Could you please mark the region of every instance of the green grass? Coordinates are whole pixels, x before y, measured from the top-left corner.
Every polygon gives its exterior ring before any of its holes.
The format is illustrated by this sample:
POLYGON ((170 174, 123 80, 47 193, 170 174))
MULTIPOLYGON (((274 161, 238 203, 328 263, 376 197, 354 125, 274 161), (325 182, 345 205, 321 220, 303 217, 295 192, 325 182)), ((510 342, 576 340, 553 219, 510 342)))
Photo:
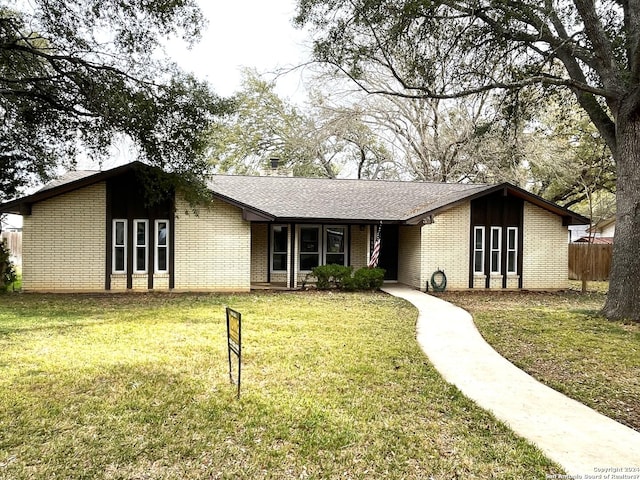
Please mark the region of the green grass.
POLYGON ((407 303, 382 294, 264 293, 230 296, 153 294, 85 296, 18 294, 0 296, 0 478, 173 479, 227 478, 406 479, 506 479, 541 478, 562 471, 534 448, 442 380, 415 342, 416 311, 407 303), (243 395, 238 402, 228 376, 223 305, 229 305, 243 313, 243 395))
POLYGON ((590 282, 588 293, 580 294, 580 284, 576 282, 570 291, 559 293, 514 292, 494 293, 489 292, 449 293, 442 297, 470 311, 481 333, 498 352, 542 382, 616 420, 640 431, 640 325, 609 321, 598 314, 606 298, 606 283, 590 282))

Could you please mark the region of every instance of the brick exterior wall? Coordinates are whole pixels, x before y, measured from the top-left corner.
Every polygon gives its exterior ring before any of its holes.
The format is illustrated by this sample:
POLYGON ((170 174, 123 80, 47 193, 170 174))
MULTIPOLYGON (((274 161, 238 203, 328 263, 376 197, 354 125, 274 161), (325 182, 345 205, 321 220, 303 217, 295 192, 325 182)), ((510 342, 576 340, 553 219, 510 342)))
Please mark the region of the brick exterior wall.
POLYGON ((425 284, 421 269, 421 226, 401 226, 399 229, 399 247, 398 270, 398 280, 399 282, 421 290, 425 290, 425 284))
POLYGON ((268 254, 268 245, 269 225, 265 224, 251 224, 251 282, 267 282, 269 265, 268 254))
POLYGON ((433 273, 439 268, 443 270, 447 278, 447 289, 467 289, 469 285, 469 265, 470 253, 469 249, 470 229, 470 202, 465 202, 435 217, 434 223, 422 226, 421 256, 422 260, 421 266, 422 276, 420 283, 422 289, 430 279, 433 273))
POLYGON ((201 208, 197 215, 192 213, 186 214, 189 208, 184 200, 176 199, 175 237, 174 244, 175 258, 175 270, 174 277, 176 290, 204 291, 249 291, 251 276, 251 224, 242 218, 242 213, 240 209, 215 199, 210 208, 201 208))
POLYGON ((104 182, 89 186, 51 198, 33 205, 31 215, 23 216, 23 291, 91 291, 104 290, 105 282, 106 242, 106 190, 104 182))
MULTIPOLYGON (((23 290, 28 291, 100 291, 104 289, 106 253, 106 183, 98 183, 42 201, 32 206, 32 214, 24 217, 23 246, 23 290)), ((217 200, 209 209, 201 209, 198 214, 185 214, 190 209, 184 200, 177 199, 174 229, 174 277, 176 290, 227 291, 249 291, 252 282, 266 282, 268 275, 268 224, 250 224, 243 219, 241 209, 217 200)), ((399 227, 398 281, 423 291, 433 272, 440 268, 447 274, 447 289, 467 289, 469 280, 470 203, 466 202, 436 216, 433 224, 399 227)), ((568 262, 567 227, 561 225, 563 219, 525 201, 523 216, 523 289, 562 289, 568 286, 568 262)), ((349 230, 350 264, 356 269, 367 265, 369 245, 369 226, 352 225, 349 230)), ((126 275, 111 275, 112 290, 126 290, 126 275)), ((169 278, 168 274, 156 274, 154 278, 154 289, 168 289, 169 278)), ((148 283, 146 275, 133 275, 133 289, 146 290, 148 283)), ((271 282, 288 282, 288 274, 271 274, 271 282)), ((293 263, 298 264, 299 234, 297 230, 293 263)), ((508 278, 507 288, 517 288, 517 276, 508 278)), ((491 279, 491 288, 502 288, 501 279, 491 279)), ((484 279, 475 278, 475 288, 484 288, 484 279)), ((306 274, 299 274, 298 281, 302 282, 306 274)))
POLYGON ((568 236, 567 227, 562 225, 562 218, 546 211, 525 201, 524 206, 523 269, 523 289, 563 289, 568 287, 568 245, 567 240, 568 236))
MULTIPOLYGON (((433 272, 440 268, 444 270, 447 277, 447 289, 467 289, 469 280, 470 203, 465 203, 437 216, 433 224, 413 227, 401 227, 399 243, 400 247, 398 278, 400 282, 422 290, 430 279, 433 272)), ((562 218, 525 201, 524 205, 523 260, 523 289, 565 289, 568 284, 568 264, 567 227, 562 226, 562 218)), ((490 288, 502 289, 502 276, 498 275, 490 278, 490 288)), ((507 289, 518 289, 518 276, 508 276, 507 289)), ((474 288, 485 288, 485 276, 476 276, 474 280, 474 288)))
POLYGON ((356 270, 367 266, 368 262, 368 253, 369 225, 364 225, 362 227, 358 225, 352 225, 350 229, 350 240, 351 244, 350 261, 350 265, 356 270))

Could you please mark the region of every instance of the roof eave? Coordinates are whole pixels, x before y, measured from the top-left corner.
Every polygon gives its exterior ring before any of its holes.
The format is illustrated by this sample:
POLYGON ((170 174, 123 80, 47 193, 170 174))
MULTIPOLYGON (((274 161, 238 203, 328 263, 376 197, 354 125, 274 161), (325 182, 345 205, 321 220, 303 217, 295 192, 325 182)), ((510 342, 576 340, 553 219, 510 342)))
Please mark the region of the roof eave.
POLYGON ((242 211, 244 220, 254 222, 271 222, 277 218, 270 213, 256 208, 214 191, 211 191, 212 197, 238 208, 242 211))
POLYGON ((286 224, 317 224, 354 225, 368 225, 381 224, 385 225, 394 224, 404 224, 404 221, 395 219, 371 219, 349 218, 323 217, 279 217, 275 216, 265 221, 286 224))

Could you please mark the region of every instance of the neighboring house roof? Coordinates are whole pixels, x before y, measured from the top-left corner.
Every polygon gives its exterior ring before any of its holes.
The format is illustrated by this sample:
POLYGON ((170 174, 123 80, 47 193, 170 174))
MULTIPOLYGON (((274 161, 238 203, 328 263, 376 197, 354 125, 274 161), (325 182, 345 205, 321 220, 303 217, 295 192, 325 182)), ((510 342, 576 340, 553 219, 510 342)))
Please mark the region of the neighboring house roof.
POLYGON ((598 233, 602 232, 611 226, 615 227, 616 218, 615 215, 610 217, 603 219, 599 221, 587 230, 591 233, 598 233))
MULTIPOLYGON (((247 219, 257 221, 295 221, 379 222, 417 224, 431 216, 455 206, 463 201, 467 201, 493 193, 500 192, 521 198, 562 217, 565 225, 589 223, 588 219, 508 183, 496 185, 335 179, 283 177, 264 176, 260 177, 215 175, 206 183, 215 197, 239 207, 247 219)), ((107 179, 136 168, 144 168, 143 164, 135 162, 102 172, 79 171, 70 173, 49 184, 34 194, 0 205, 0 212, 28 214, 31 204, 107 179)))

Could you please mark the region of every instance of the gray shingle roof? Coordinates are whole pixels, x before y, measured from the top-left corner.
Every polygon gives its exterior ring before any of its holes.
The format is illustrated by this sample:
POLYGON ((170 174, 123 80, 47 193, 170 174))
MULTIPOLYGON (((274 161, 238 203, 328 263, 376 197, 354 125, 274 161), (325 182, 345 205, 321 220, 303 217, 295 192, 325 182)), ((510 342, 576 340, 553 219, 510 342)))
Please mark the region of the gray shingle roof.
MULTIPOLYGON (((207 182, 214 195, 232 204, 243 208, 249 220, 329 222, 396 222, 417 223, 427 215, 435 214, 461 202, 500 190, 523 199, 562 217, 565 224, 588 224, 588 219, 506 182, 500 185, 472 184, 455 184, 361 180, 278 177, 214 176, 207 182)), ((144 166, 138 161, 100 172, 88 171, 70 172, 50 183, 34 194, 0 204, 0 212, 30 215, 32 204, 124 173, 144 166)))
POLYGON ((97 173, 100 171, 92 170, 79 170, 75 171, 69 171, 65 173, 59 177, 49 182, 37 191, 41 192, 47 190, 52 189, 65 184, 88 177, 97 173))
POLYGON ((232 200, 242 205, 267 214, 277 219, 342 220, 406 221, 412 218, 446 206, 494 187, 490 185, 481 185, 360 180, 277 177, 213 176, 208 183, 209 188, 217 195, 223 198, 232 200))

